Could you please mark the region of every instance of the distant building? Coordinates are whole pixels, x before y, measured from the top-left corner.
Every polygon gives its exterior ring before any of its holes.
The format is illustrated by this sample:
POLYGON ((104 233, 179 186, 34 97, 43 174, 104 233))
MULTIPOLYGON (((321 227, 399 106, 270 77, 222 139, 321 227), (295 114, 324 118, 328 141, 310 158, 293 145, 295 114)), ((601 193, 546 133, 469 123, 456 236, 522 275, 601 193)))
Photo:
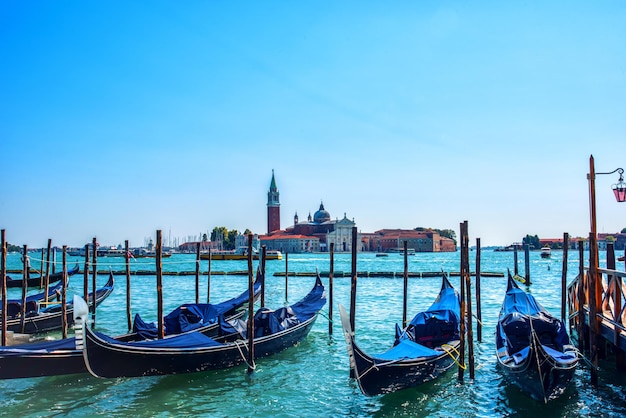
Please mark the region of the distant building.
POLYGON ((373 233, 363 234, 363 247, 365 251, 386 252, 393 250, 399 250, 404 248, 404 241, 407 241, 407 247, 413 249, 417 252, 453 252, 457 250, 455 243, 452 239, 444 237, 433 231, 423 231, 400 229, 382 229, 373 233))
POLYGON ((277 188, 274 173, 272 169, 272 177, 269 192, 268 190, 267 211, 267 233, 269 234, 275 231, 280 231, 280 211, 279 192, 277 188))

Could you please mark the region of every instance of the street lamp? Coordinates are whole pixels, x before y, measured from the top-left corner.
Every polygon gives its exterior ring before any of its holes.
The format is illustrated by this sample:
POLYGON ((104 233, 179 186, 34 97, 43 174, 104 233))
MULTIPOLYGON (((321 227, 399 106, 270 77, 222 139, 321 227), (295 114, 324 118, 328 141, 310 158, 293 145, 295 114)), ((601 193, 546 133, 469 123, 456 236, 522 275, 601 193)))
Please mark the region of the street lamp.
POLYGON ((623 180, 623 173, 624 171, 621 167, 609 173, 595 173, 598 174, 611 174, 617 171, 620 175, 618 183, 612 185, 612 188, 617 201, 618 202, 626 202, 626 184, 623 180))

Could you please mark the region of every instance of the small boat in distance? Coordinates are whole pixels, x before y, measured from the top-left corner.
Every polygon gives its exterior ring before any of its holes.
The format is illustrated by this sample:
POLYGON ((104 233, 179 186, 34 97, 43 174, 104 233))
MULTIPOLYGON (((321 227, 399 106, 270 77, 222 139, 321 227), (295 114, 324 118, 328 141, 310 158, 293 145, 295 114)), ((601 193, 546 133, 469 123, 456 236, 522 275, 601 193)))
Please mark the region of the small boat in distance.
MULTIPOLYGON (((207 260, 210 258, 212 260, 247 260, 248 257, 247 248, 248 247, 242 246, 234 250, 223 250, 211 251, 211 253, 204 253, 200 254, 200 259, 207 260)), ((266 260, 282 260, 282 253, 277 250, 266 250, 266 260)), ((260 256, 258 251, 253 250, 253 259, 258 260, 260 256)))
POLYGON ((550 247, 546 245, 541 248, 541 252, 540 254, 542 258, 550 258, 551 256, 551 249, 550 247))
MULTIPOLYGON (((387 251, 390 253, 395 253, 404 254, 404 248, 392 248, 387 251)), ((407 255, 415 255, 415 249, 413 248, 407 248, 407 255)))

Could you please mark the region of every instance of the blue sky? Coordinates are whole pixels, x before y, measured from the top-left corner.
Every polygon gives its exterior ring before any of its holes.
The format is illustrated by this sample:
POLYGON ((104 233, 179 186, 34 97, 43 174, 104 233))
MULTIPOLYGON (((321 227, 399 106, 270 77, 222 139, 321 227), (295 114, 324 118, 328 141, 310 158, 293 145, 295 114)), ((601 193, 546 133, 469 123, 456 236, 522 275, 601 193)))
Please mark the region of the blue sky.
MULTIPOLYGON (((220 226, 265 234, 267 193, 273 168, 280 193, 282 227, 291 225, 296 211, 302 220, 322 202, 333 218, 352 217, 364 233, 383 228, 432 227, 459 231, 459 223, 468 220, 471 242, 480 237, 482 245, 505 245, 534 233, 542 237, 587 236, 589 232, 588 182, 589 156, 593 153, 598 173, 626 166, 626 3, 620 1, 570 2, 416 2, 412 1, 230 2, 139 2, 6 1, 0 3, 0 157, 2 161, 0 223, 11 243, 41 247, 51 238, 56 245, 80 246, 97 236, 100 243, 141 245, 160 228, 166 237, 185 239, 220 226)), ((617 204, 610 189, 618 175, 597 176, 598 232, 617 232, 626 226, 626 204, 617 204)))

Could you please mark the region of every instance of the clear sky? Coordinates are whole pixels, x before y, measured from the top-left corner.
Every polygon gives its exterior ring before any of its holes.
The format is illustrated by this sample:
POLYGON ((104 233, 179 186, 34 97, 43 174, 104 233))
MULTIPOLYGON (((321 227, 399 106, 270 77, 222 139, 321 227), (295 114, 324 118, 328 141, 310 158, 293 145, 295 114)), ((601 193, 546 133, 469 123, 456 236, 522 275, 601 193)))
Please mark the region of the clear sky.
MULTIPOLYGON (((50 237, 56 245, 82 246, 96 236, 101 244, 140 246, 160 228, 166 238, 195 236, 219 226, 265 234, 267 194, 273 169, 280 194, 282 228, 292 225, 296 211, 301 220, 318 209, 321 200, 333 219, 347 215, 363 233, 385 228, 431 227, 459 231, 459 224, 467 219, 471 242, 480 237, 482 245, 506 245, 530 234, 545 238, 589 235, 588 157, 593 153, 598 173, 626 166, 626 1, 521 2, 415 1, 249 1, 5 1, 0 2, 0 159, 0 227, 6 229, 9 243, 41 248, 50 237)), ((617 204, 610 189, 618 174, 597 176, 598 232, 617 232, 626 226, 626 203, 617 204)))

